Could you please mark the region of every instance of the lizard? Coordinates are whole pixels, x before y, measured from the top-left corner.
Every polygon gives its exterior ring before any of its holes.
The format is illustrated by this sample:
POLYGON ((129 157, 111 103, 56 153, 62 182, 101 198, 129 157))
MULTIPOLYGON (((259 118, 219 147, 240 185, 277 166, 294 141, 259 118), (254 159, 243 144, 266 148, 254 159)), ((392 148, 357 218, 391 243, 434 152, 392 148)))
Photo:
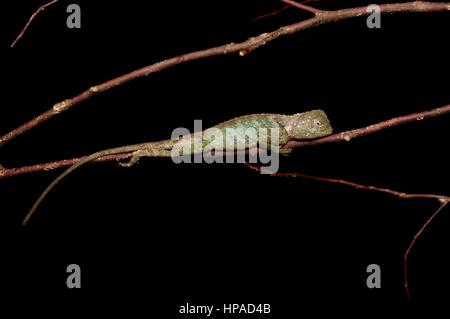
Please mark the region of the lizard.
MULTIPOLYGON (((203 152, 204 145, 214 143, 214 132, 223 132, 223 136, 227 137, 226 129, 243 129, 240 133, 250 128, 270 130, 277 129, 278 135, 277 151, 281 154, 288 155, 292 149, 282 147, 292 140, 301 140, 318 138, 332 134, 333 129, 325 112, 320 109, 290 115, 265 113, 240 116, 214 126, 201 132, 185 135, 175 139, 129 145, 99 151, 85 157, 68 168, 51 182, 38 198, 23 220, 22 224, 26 225, 36 210, 49 193, 62 179, 80 167, 92 161, 105 156, 116 154, 129 154, 129 162, 120 164, 127 167, 134 165, 142 157, 170 157, 175 146, 187 146, 187 153, 182 155, 194 155, 203 152)), ((251 139, 246 135, 242 136, 238 134, 233 143, 224 145, 223 140, 218 141, 225 152, 235 152, 258 147, 261 141, 261 134, 251 139)), ((267 144, 267 135, 264 140, 267 144)))

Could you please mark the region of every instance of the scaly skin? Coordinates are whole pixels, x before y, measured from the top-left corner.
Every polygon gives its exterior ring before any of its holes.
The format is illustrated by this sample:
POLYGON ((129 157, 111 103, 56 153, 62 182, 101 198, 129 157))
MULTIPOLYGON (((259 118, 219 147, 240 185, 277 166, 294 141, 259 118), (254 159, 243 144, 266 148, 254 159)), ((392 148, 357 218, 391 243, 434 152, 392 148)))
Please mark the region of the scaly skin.
POLYGON ((217 150, 221 147, 223 151, 239 151, 256 147, 264 141, 269 148, 271 144, 270 136, 273 129, 278 129, 278 137, 277 152, 288 153, 292 150, 282 147, 291 140, 311 139, 326 136, 332 134, 332 128, 326 115, 321 109, 307 112, 292 115, 272 114, 255 114, 238 117, 219 124, 200 133, 192 134, 173 140, 167 140, 124 146, 100 151, 85 157, 58 176, 43 192, 23 220, 23 226, 27 223, 40 204, 52 189, 66 176, 83 165, 94 160, 108 155, 130 153, 130 161, 123 166, 130 166, 137 162, 141 157, 170 157, 174 146, 184 146, 184 150, 190 150, 187 154, 178 153, 178 155, 191 155, 203 152, 203 148, 208 145, 217 150), (234 142, 227 145, 225 140, 231 137, 227 134, 227 129, 243 129, 235 131, 234 142), (249 129, 265 129, 260 132, 269 131, 265 134, 250 136, 244 133, 249 129), (223 134, 223 139, 214 139, 214 134, 219 133, 223 134), (263 140, 262 135, 265 135, 263 140))

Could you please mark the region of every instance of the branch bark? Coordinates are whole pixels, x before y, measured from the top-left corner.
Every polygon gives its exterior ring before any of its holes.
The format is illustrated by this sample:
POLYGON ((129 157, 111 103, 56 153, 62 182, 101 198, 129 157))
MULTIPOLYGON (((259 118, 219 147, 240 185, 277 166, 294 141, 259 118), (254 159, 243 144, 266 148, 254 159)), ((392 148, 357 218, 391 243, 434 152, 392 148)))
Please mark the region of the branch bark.
POLYGON ((18 35, 15 39, 10 46, 10 48, 13 48, 17 43, 24 35, 27 30, 34 19, 39 13, 43 11, 48 7, 54 4, 60 0, 53 0, 41 6, 30 16, 30 17, 25 25, 18 35))
MULTIPOLYGON (((317 10, 312 18, 289 25, 283 26, 272 32, 264 33, 240 43, 233 43, 181 55, 158 62, 144 67, 118 77, 97 85, 91 87, 78 95, 57 103, 51 108, 42 114, 18 127, 0 138, 0 147, 4 145, 33 128, 62 113, 68 110, 72 107, 90 98, 94 95, 103 92, 132 80, 149 75, 173 66, 191 61, 214 56, 238 53, 242 56, 280 37, 322 25, 356 17, 366 16, 371 13, 367 11, 367 7, 358 7, 331 11, 317 10)), ((381 13, 418 12, 441 12, 450 11, 450 2, 443 3, 439 3, 420 1, 413 1, 415 2, 387 4, 380 5, 381 13)))
MULTIPOLYGON (((425 111, 397 117, 378 123, 357 129, 335 134, 314 140, 296 141, 291 141, 286 144, 286 148, 294 148, 346 141, 349 141, 354 138, 362 137, 382 130, 409 123, 443 115, 450 113, 450 104, 448 105, 425 111)), ((0 166, 0 179, 8 178, 36 172, 48 171, 56 169, 71 166, 82 158, 72 158, 74 159, 69 159, 34 165, 17 168, 5 168, 0 166)), ((105 157, 99 159, 95 162, 102 162, 117 161, 128 157, 127 154, 119 154, 105 157)))

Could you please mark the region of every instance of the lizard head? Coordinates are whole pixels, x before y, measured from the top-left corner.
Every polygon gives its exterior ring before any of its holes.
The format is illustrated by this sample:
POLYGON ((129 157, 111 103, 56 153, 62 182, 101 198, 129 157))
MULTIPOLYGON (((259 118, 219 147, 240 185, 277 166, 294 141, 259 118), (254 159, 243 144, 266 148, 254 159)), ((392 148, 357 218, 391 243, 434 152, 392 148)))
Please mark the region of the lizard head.
POLYGON ((325 136, 332 134, 333 130, 326 114, 323 110, 318 109, 302 113, 298 113, 290 116, 286 123, 285 127, 290 137, 294 139, 310 139, 317 138, 325 136))

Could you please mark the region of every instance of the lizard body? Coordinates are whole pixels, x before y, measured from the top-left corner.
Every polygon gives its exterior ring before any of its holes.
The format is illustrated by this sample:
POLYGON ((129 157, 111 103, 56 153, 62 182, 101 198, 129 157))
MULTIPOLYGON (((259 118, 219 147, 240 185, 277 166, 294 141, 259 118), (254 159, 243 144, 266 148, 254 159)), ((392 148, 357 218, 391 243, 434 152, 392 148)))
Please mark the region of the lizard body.
POLYGON ((264 142, 270 145, 271 130, 278 129, 278 135, 277 152, 282 153, 288 153, 292 150, 282 147, 291 140, 311 139, 326 136, 332 134, 332 128, 324 111, 320 109, 292 115, 272 114, 255 114, 238 117, 224 122, 198 133, 190 134, 174 139, 130 145, 100 151, 85 157, 67 169, 49 184, 39 197, 23 220, 23 226, 27 223, 40 204, 52 189, 64 178, 78 168, 96 159, 110 155, 131 153, 129 162, 122 166, 130 166, 134 164, 142 157, 171 157, 175 145, 188 152, 181 155, 193 155, 203 152, 203 148, 207 145, 217 150, 220 146, 224 152, 239 151, 257 147, 262 140, 262 135, 249 136, 245 133, 247 129, 264 129, 268 132, 264 136, 264 142), (228 138, 233 138, 234 143, 223 143, 228 138), (228 135, 229 129, 234 129, 235 136, 228 135), (215 138, 218 132, 222 134, 223 139, 215 138))

